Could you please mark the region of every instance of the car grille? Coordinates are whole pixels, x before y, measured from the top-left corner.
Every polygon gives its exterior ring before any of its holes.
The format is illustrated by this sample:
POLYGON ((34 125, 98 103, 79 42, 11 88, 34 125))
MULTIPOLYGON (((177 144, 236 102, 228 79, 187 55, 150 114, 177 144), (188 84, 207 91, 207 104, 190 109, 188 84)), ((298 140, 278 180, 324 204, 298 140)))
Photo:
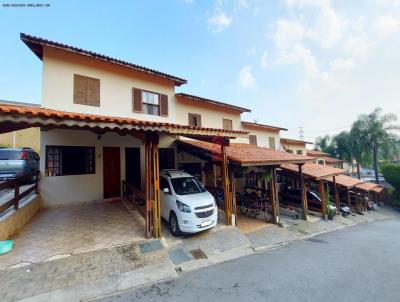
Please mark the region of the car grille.
POLYGON ((199 210, 209 208, 215 206, 212 204, 208 204, 210 205, 196 207, 195 206, 195 210, 199 210))
POLYGON ((197 212, 195 213, 198 218, 206 218, 212 215, 214 211, 214 209, 212 209, 210 210, 201 212, 197 212))

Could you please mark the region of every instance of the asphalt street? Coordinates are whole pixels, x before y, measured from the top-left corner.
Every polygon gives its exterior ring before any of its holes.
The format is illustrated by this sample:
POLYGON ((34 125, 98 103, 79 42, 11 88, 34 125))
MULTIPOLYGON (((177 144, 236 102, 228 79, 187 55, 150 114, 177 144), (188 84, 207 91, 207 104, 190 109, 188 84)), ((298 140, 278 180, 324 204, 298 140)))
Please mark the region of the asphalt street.
POLYGON ((294 243, 286 247, 253 255, 188 273, 181 274, 178 279, 118 294, 99 301, 183 301, 187 302, 204 301, 306 301, 400 301, 400 285, 399 281, 400 265, 400 220, 388 220, 365 224, 294 243))

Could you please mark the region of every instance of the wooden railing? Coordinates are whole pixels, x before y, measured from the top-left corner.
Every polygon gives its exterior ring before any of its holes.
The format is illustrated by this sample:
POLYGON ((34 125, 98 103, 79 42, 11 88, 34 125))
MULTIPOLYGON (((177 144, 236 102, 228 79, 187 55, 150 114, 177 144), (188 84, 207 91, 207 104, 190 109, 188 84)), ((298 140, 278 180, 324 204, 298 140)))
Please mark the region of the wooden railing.
POLYGON ((37 195, 39 192, 39 177, 40 171, 35 171, 17 178, 7 181, 0 183, 0 191, 8 189, 14 188, 14 194, 13 198, 0 205, 0 215, 11 207, 13 206, 15 211, 19 208, 19 204, 20 200, 27 196, 29 194, 34 191, 37 195), (32 185, 28 187, 24 192, 20 192, 20 188, 23 184, 32 182, 33 179, 32 185))

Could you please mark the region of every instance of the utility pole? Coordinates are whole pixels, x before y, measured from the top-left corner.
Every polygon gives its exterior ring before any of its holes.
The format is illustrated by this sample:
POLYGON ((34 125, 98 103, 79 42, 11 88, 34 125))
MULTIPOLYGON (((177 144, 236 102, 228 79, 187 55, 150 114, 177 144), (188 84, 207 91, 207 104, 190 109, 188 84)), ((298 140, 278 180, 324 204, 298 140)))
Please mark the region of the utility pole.
POLYGON ((303 127, 299 127, 299 136, 301 140, 304 140, 304 132, 303 127))

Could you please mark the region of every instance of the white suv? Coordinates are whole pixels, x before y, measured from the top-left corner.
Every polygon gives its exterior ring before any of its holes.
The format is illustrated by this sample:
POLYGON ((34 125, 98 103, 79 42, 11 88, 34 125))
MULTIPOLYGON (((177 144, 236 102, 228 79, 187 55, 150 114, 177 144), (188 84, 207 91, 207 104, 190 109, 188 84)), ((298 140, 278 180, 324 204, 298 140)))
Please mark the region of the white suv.
POLYGON ((178 236, 182 233, 194 233, 206 230, 212 228, 217 224, 218 212, 214 198, 195 177, 185 172, 177 170, 163 170, 160 174, 161 216, 170 223, 171 232, 174 236, 178 236))

